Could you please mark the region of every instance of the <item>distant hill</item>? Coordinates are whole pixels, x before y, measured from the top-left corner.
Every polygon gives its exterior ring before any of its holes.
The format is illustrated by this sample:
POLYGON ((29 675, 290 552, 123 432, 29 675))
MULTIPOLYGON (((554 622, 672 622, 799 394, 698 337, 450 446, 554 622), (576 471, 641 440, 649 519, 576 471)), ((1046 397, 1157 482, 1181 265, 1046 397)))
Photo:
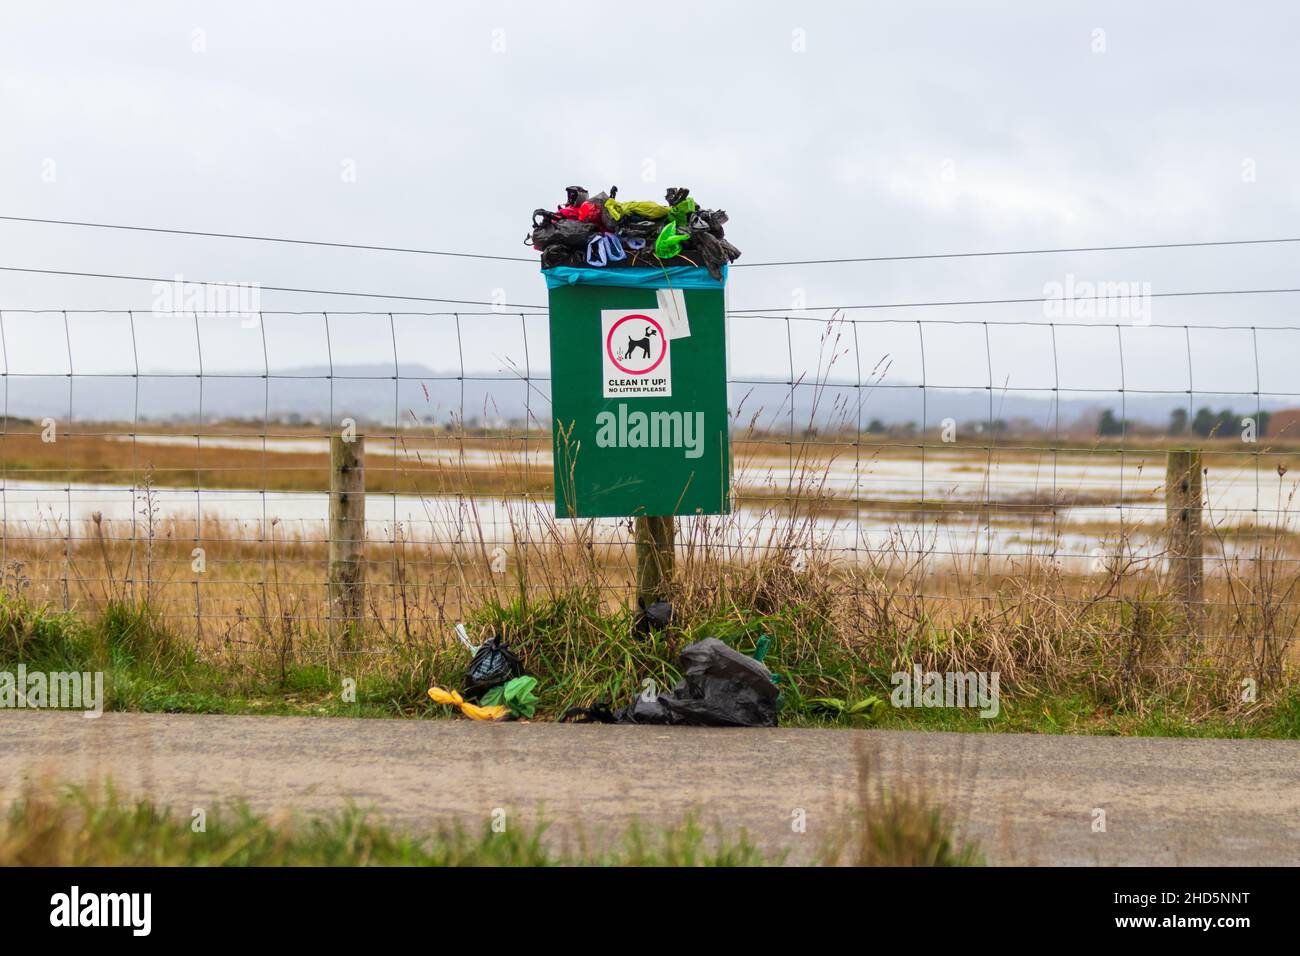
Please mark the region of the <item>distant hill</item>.
MULTIPOLYGON (((472 373, 463 380, 455 373, 402 363, 400 381, 395 381, 392 366, 337 366, 332 381, 325 367, 302 367, 269 377, 216 373, 203 377, 141 375, 137 395, 135 379, 79 376, 70 383, 73 420, 133 420, 137 407, 142 421, 189 421, 202 419, 261 419, 264 413, 281 422, 319 422, 351 417, 364 422, 391 423, 396 413, 402 423, 448 424, 463 410, 469 424, 520 423, 528 410, 538 426, 550 420, 550 381, 535 379, 527 383, 513 376, 472 373)), ((991 417, 988 391, 909 386, 875 387, 828 386, 820 390, 802 384, 794 390, 794 428, 868 425, 874 420, 887 427, 925 422, 932 428, 948 417, 962 424, 985 422, 991 417)), ((1119 394, 1090 394, 1085 397, 1062 397, 1059 414, 1062 427, 1096 417, 1106 408, 1135 422, 1158 427, 1166 424, 1173 409, 1187 407, 1186 396, 1129 395, 1122 403, 1119 394)), ((69 415, 69 380, 65 375, 29 376, 14 374, 6 377, 9 416, 40 420, 47 415, 63 422, 69 415)), ((732 385, 732 407, 742 428, 755 420, 760 427, 786 429, 790 427, 791 387, 778 383, 732 385)), ((1054 428, 1055 413, 1050 393, 993 392, 992 419, 1054 428)), ((1194 407, 1228 408, 1243 416, 1255 410, 1251 397, 1194 395, 1194 407)), ((1273 411, 1289 406, 1286 402, 1265 399, 1262 408, 1273 411)))

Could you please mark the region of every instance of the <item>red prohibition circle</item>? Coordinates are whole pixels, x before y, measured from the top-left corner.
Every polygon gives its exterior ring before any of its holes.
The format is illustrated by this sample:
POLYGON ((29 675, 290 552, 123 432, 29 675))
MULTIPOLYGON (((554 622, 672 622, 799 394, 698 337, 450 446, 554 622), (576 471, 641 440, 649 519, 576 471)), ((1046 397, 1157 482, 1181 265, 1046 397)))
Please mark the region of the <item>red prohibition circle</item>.
POLYGON ((637 376, 649 374, 662 362, 667 353, 667 343, 663 327, 655 320, 643 314, 629 314, 618 320, 611 328, 606 341, 606 348, 607 354, 615 366, 626 374, 637 376), (617 329, 624 323, 636 319, 638 319, 653 325, 657 331, 663 345, 661 354, 657 360, 645 370, 635 371, 625 368, 618 360, 612 346, 612 340, 617 329))

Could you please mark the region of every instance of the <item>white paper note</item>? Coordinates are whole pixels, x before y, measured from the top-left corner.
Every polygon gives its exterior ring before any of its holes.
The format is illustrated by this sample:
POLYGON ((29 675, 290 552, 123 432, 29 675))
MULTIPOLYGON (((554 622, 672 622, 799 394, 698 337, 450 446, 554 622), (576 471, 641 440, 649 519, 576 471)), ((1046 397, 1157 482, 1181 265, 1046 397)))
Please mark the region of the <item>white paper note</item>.
POLYGON ((690 330, 685 302, 684 291, 679 289, 656 289, 658 308, 663 314, 667 322, 667 334, 669 339, 690 337, 690 330))

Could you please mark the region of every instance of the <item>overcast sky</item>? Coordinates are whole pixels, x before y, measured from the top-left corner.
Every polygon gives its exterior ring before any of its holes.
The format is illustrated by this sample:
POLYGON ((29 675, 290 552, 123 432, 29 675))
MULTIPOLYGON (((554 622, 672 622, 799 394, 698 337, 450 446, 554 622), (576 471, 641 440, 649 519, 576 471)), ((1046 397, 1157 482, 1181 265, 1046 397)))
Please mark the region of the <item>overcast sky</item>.
MULTIPOLYGON (((661 199, 667 186, 686 185, 704 206, 726 208, 741 261, 1300 236, 1300 14, 1293 3, 566 3, 8 2, 0 35, 0 213, 524 256, 530 211, 562 201, 564 185, 619 186, 622 197, 661 199)), ((0 265, 457 298, 545 304, 536 266, 0 222, 0 265)), ((1299 287, 1298 243, 1185 250, 734 269, 727 294, 734 309, 1041 296, 1051 281, 1149 281, 1152 291, 1299 287)), ((16 315, 12 309, 147 309, 155 298, 149 283, 0 273, 11 371, 42 371, 66 361, 60 318, 16 315)), ((926 328, 928 382, 1051 386, 1055 373, 1046 329, 993 329, 991 372, 981 326, 926 328)), ((1298 325, 1296 294, 1151 300, 1153 324, 1298 325)), ((1124 373, 1128 387, 1186 388, 1188 343, 1182 334, 1127 328, 1124 373)), ((1191 335, 1196 390, 1254 389, 1254 340, 1248 332, 1191 335)), ((1105 330, 1062 331, 1056 343, 1064 387, 1118 387, 1120 372, 1113 319, 1105 330)), ((75 362, 80 371, 127 367, 131 344, 121 317, 73 318, 75 362)), ((920 381, 916 326, 871 324, 858 329, 864 375, 886 354, 895 380, 920 381)), ((466 317, 467 364, 500 369, 521 360, 519 318, 466 317)), ((747 319, 732 329, 737 374, 785 375, 783 325, 747 319)), ((322 326, 267 320, 273 365, 315 365, 325 356, 322 326)), ((404 322, 401 361, 450 368, 455 328, 443 319, 404 322)), ((392 361, 387 320, 338 320, 334 361, 392 361)), ((1041 304, 856 312, 866 319, 1048 320, 1041 304)), ((1297 391, 1300 332, 1258 338, 1264 391, 1297 391)), ((261 363, 259 332, 227 322, 204 336, 207 368, 261 363)), ((146 368, 186 367, 193 334, 143 320, 136 346, 146 368)), ((439 306, 264 291, 265 310, 439 310, 439 306)), ((817 326, 805 322, 795 331, 795 365, 815 362, 817 326)), ((543 327, 533 320, 532 367, 545 365, 543 327)))

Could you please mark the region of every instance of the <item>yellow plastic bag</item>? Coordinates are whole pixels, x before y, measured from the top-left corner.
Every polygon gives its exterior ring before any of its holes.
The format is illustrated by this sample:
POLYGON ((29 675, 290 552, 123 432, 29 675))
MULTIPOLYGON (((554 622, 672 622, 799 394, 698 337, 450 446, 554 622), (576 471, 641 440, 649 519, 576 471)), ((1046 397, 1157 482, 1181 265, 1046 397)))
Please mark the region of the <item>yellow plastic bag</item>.
POLYGON ((610 199, 605 202, 605 207, 615 221, 620 220, 624 215, 631 214, 655 220, 669 216, 670 208, 654 201, 632 201, 624 202, 610 199))
POLYGON ((427 691, 430 698, 437 703, 458 707, 465 716, 477 720, 500 720, 510 713, 510 708, 502 705, 485 707, 479 706, 464 700, 458 691, 450 691, 434 686, 427 691))

